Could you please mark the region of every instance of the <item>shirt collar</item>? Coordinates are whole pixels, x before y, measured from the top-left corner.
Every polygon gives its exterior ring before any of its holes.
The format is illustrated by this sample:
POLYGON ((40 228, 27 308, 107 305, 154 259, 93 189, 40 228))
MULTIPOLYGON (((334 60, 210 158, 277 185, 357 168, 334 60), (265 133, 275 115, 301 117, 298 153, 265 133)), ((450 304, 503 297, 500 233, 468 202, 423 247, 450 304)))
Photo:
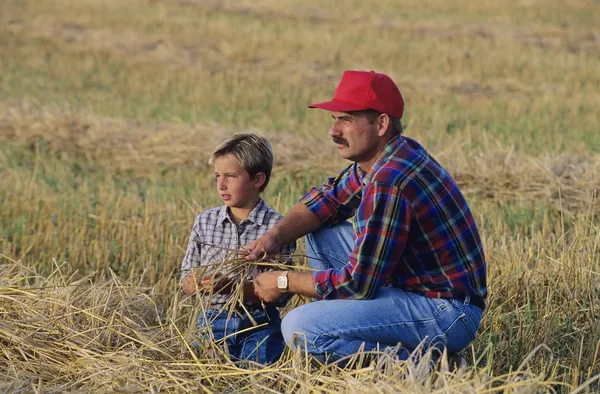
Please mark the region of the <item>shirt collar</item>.
MULTIPOLYGON (((262 198, 260 198, 259 201, 255 207, 250 213, 248 217, 239 224, 243 224, 246 222, 251 222, 257 225, 262 226, 264 221, 265 216, 268 211, 268 207, 262 198)), ((227 220, 233 224, 234 222, 229 213, 227 205, 220 206, 217 222, 218 225, 222 226, 224 221, 227 220)))
POLYGON ((251 212, 247 218, 242 222, 249 221, 260 226, 264 225, 263 224, 264 218, 268 210, 268 208, 266 204, 262 198, 260 198, 256 206, 251 212))
POLYGON ((219 212, 217 220, 217 224, 220 226, 222 226, 223 222, 226 220, 228 220, 233 223, 229 215, 228 210, 226 205, 222 205, 219 210, 219 212))
POLYGON ((362 178, 363 184, 367 183, 373 174, 374 174, 389 161, 389 160, 403 145, 405 141, 402 135, 397 135, 390 140, 383 149, 378 155, 372 165, 370 170, 367 172, 359 166, 357 164, 357 169, 359 174, 362 178))

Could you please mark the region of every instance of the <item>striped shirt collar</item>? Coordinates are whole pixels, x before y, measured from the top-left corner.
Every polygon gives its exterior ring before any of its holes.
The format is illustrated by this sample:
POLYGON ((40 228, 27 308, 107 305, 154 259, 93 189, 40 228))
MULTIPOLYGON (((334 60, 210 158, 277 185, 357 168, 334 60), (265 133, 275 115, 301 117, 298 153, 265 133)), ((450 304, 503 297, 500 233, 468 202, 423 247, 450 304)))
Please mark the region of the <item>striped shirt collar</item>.
POLYGON ((362 180, 362 184, 368 183, 373 175, 374 174, 389 161, 390 157, 391 157, 404 145, 405 141, 402 135, 397 135, 389 141, 378 155, 372 165, 371 168, 368 172, 363 169, 356 162, 356 168, 357 172, 362 180))
MULTIPOLYGON (((264 221, 265 216, 269 209, 268 207, 262 198, 260 198, 257 204, 253 210, 252 210, 247 218, 240 222, 240 225, 244 225, 246 222, 250 222, 259 226, 262 226, 264 221)), ((228 220, 232 225, 234 222, 230 215, 227 205, 224 205, 220 207, 218 216, 217 225, 222 227, 225 220, 228 220)))

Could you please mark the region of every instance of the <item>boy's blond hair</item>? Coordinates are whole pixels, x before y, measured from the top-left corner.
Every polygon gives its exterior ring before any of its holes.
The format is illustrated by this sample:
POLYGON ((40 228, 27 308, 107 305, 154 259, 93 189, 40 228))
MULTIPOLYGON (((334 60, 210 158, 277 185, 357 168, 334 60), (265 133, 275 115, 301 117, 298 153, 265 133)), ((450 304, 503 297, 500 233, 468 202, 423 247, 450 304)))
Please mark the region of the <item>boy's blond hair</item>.
POLYGON ((264 191, 269 181, 273 164, 273 154, 271 146, 268 140, 264 137, 250 133, 240 133, 234 135, 229 139, 221 143, 213 152, 209 160, 209 164, 212 165, 215 159, 229 154, 233 155, 248 173, 252 180, 260 172, 265 173, 265 181, 261 187, 260 192, 264 191))

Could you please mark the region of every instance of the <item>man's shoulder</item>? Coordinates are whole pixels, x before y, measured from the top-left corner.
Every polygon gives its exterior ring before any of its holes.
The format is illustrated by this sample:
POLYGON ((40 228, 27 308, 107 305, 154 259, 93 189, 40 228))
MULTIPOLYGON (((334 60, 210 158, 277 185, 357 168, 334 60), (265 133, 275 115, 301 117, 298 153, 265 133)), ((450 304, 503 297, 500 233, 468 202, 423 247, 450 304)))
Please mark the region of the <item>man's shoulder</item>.
POLYGON ((411 155, 409 156, 396 156, 391 159, 384 165, 378 169, 371 179, 371 182, 393 186, 400 188, 404 188, 406 184, 412 181, 424 167, 426 167, 429 161, 428 158, 420 155, 411 155))
POLYGON ((447 176, 445 169, 415 140, 405 137, 405 144, 373 175, 372 182, 387 184, 403 189, 411 185, 418 188, 428 187, 427 183, 438 180, 447 176), (423 177, 423 173, 428 174, 423 177))

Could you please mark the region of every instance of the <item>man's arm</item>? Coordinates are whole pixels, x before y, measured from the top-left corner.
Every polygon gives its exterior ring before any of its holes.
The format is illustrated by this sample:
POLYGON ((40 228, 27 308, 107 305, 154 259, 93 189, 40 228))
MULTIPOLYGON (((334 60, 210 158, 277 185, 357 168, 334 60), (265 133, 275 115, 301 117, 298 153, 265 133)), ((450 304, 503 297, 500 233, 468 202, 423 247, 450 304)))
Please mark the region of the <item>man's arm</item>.
MULTIPOLYGON (((375 183, 368 186, 359 217, 366 218, 361 234, 357 238, 355 250, 350 254, 349 264, 341 268, 324 270, 311 273, 288 273, 289 292, 324 299, 371 299, 390 277, 405 247, 409 233, 412 208, 402 195, 401 191, 392 185, 375 183)), ((255 291, 260 298, 271 302, 282 295, 277 286, 277 279, 281 271, 261 274, 255 278, 255 291)))
POLYGON ((247 245, 246 249, 249 253, 246 259, 251 260, 261 259, 267 254, 276 254, 282 246, 320 228, 324 223, 332 223, 352 217, 360 202, 360 193, 356 193, 363 187, 356 170, 357 164, 348 166, 337 178, 331 178, 319 189, 313 188, 290 210, 278 224, 263 237, 247 245))
POLYGON ((277 225, 262 237, 248 244, 245 249, 248 253, 246 260, 258 260, 269 254, 278 254, 282 246, 320 228, 321 222, 318 217, 311 212, 303 203, 299 202, 285 215, 277 225))
POLYGON ((413 210, 411 204, 404 196, 401 189, 385 182, 372 182, 366 187, 358 215, 361 230, 356 239, 355 249, 350 253, 349 262, 346 266, 339 268, 313 272, 313 280, 320 299, 370 299, 375 296, 379 288, 386 284, 397 265, 408 241, 413 210))
MULTIPOLYGON (((277 301, 283 294, 277 286, 277 278, 285 271, 270 271, 260 274, 255 278, 254 287, 257 297, 267 302, 272 303, 277 301)), ((314 298, 319 298, 320 296, 316 291, 313 282, 312 273, 306 272, 298 272, 290 271, 288 274, 288 289, 289 293, 301 295, 314 298)))

